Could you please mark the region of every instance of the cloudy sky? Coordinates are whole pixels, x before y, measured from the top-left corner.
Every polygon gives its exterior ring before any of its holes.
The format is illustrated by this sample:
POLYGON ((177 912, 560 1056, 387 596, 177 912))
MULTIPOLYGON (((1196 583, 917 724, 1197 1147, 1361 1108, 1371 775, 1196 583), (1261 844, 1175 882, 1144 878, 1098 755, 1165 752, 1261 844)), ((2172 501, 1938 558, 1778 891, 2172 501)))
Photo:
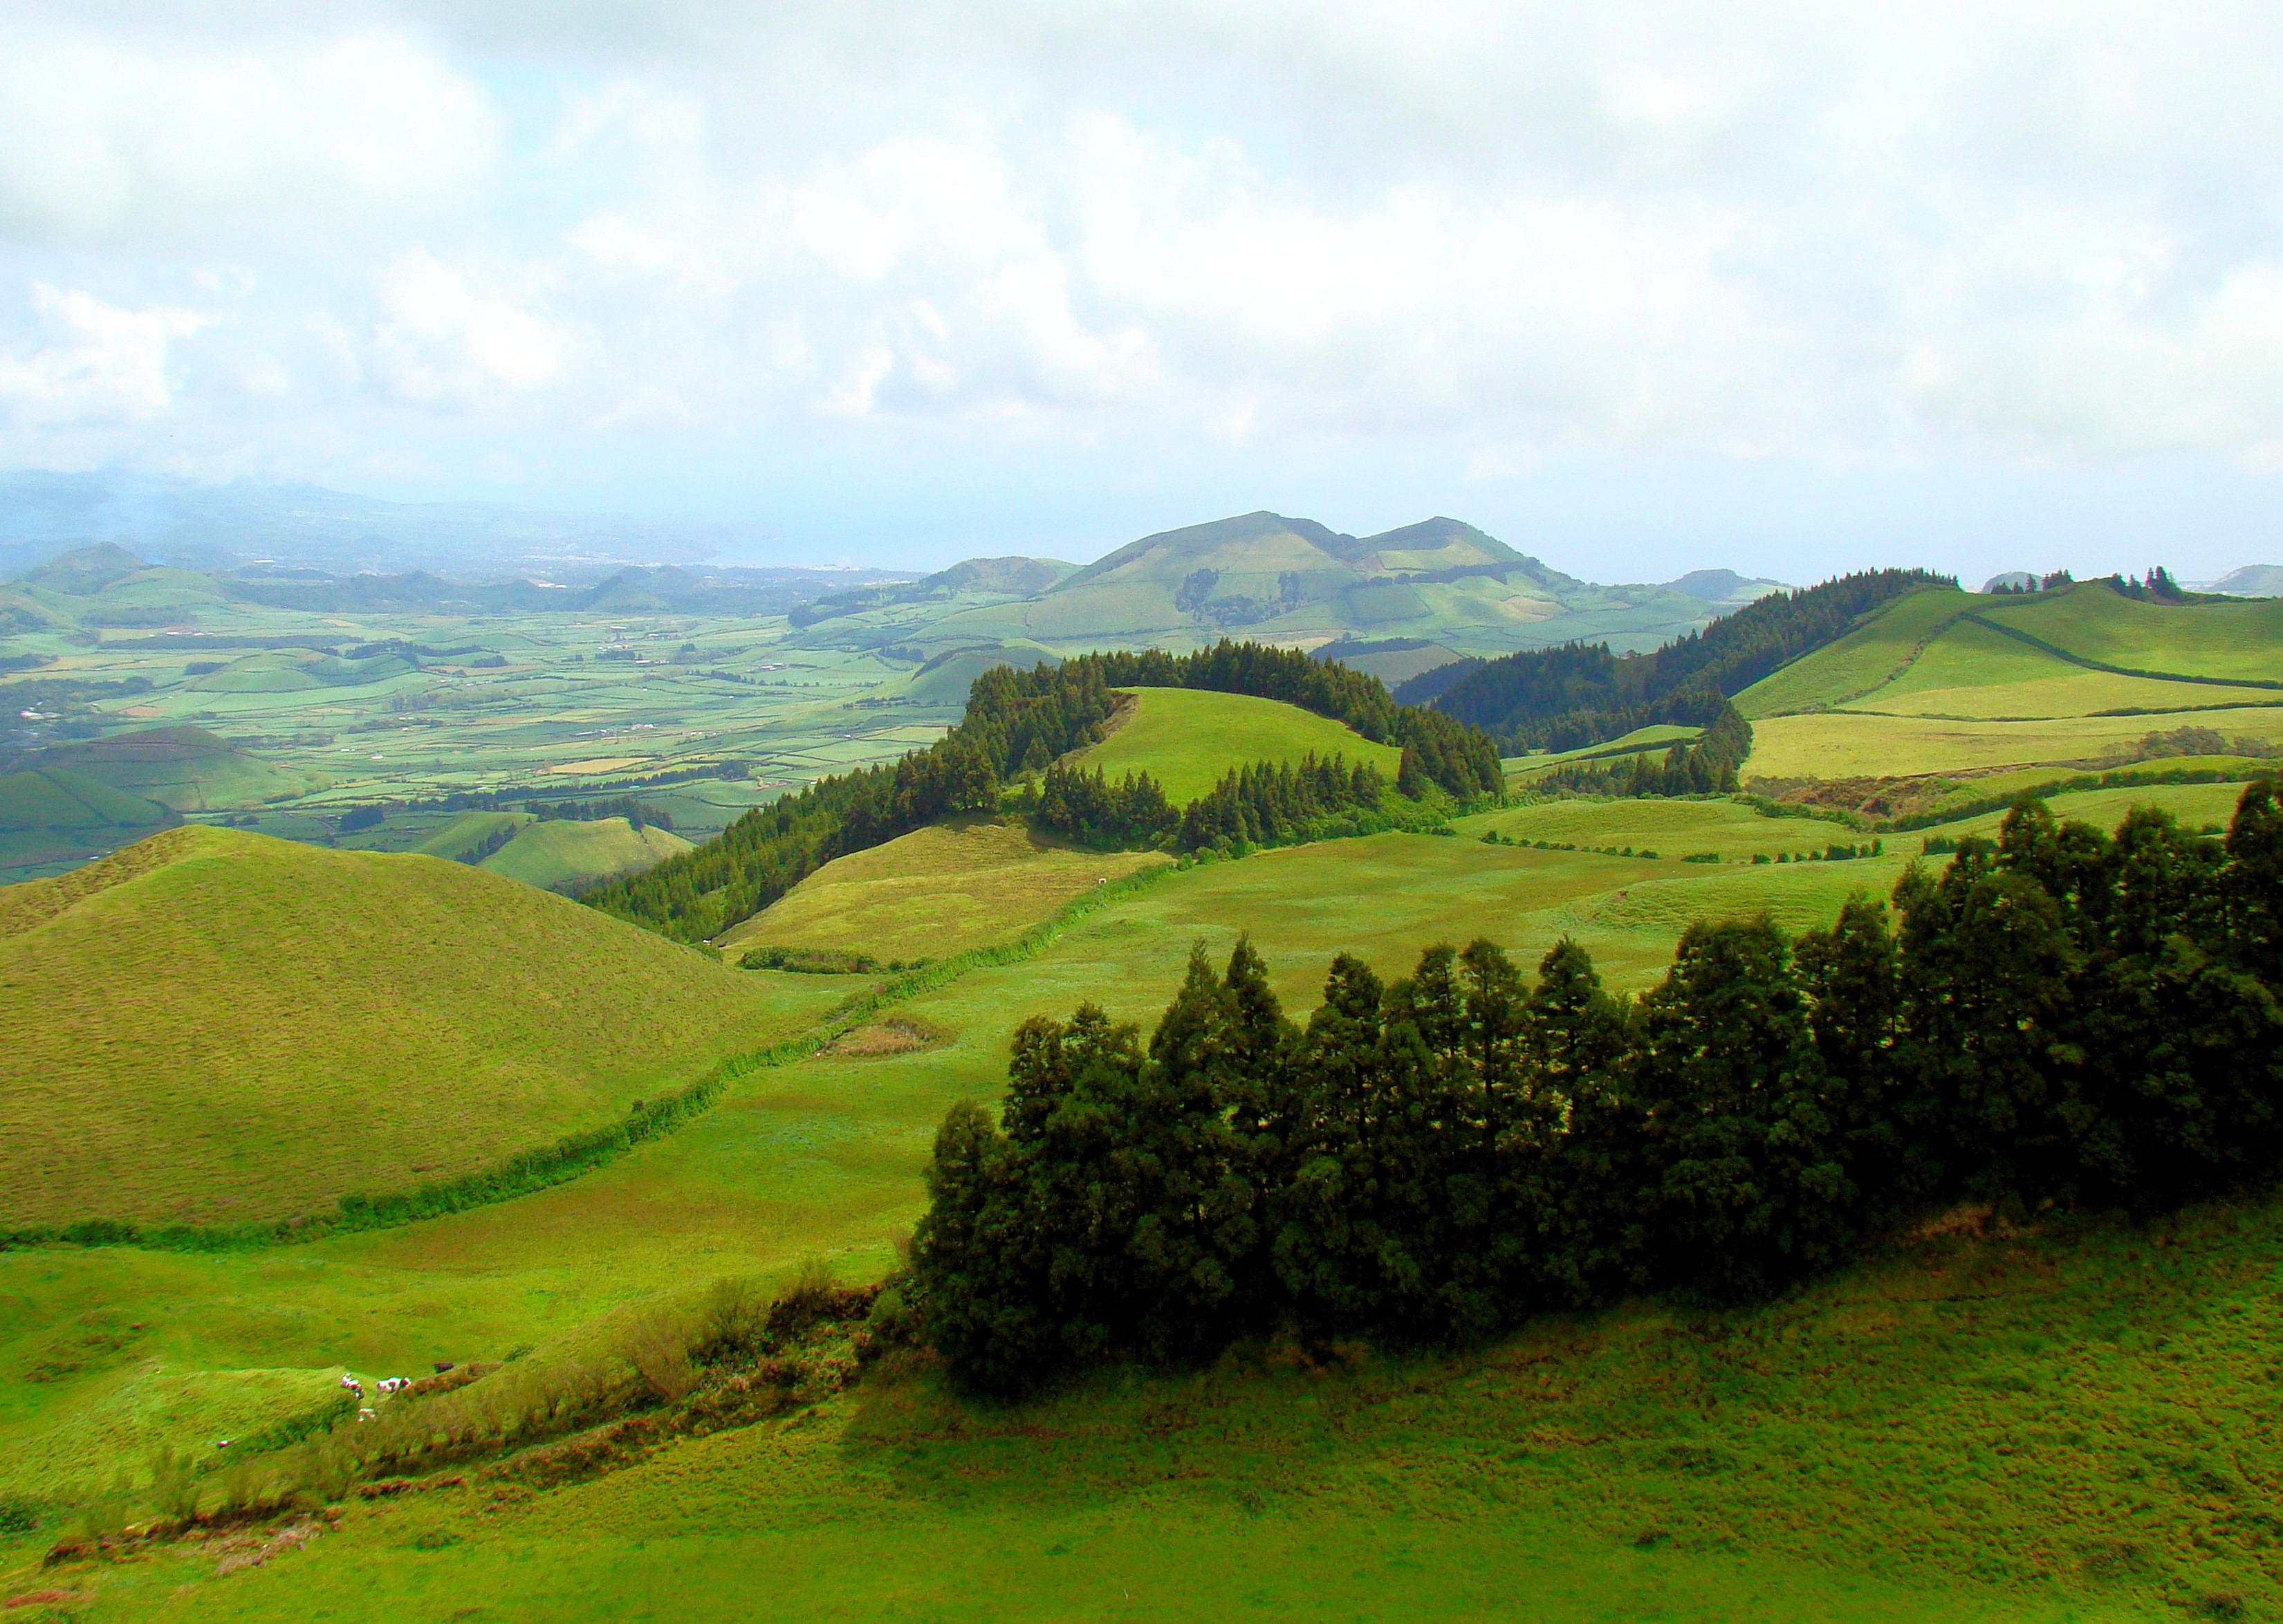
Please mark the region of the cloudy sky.
POLYGON ((984 0, 959 6, 511 0, 453 3, 0 4, 0 465, 303 480, 396 498, 496 501, 749 522, 755 556, 911 565, 1009 550, 1087 558, 1144 531, 1264 506, 1363 532, 1444 511, 1597 580, 1655 579, 1713 563, 1798 581, 1869 562, 1928 562, 1975 577, 2006 567, 2173 567, 2192 579, 2283 555, 2283 7, 2205 4, 1344 4, 1343 0, 984 0))

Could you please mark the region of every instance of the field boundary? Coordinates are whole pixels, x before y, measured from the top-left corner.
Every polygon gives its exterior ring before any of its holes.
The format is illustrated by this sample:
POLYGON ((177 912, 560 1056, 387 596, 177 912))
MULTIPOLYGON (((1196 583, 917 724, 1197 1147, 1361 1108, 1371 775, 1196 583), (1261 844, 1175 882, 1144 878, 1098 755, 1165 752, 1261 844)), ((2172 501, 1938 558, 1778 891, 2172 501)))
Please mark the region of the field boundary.
POLYGON ((643 1143, 664 1136, 710 1109, 735 1080, 811 1058, 885 1008, 948 984, 971 970, 1022 962, 1043 951, 1077 920, 1182 870, 1169 863, 1101 884, 1008 942, 973 949, 896 975, 833 1005, 814 1026, 795 1037, 723 1059, 686 1087, 654 1101, 638 1101, 621 1121, 575 1134, 456 1178, 385 1195, 346 1194, 333 1208, 291 1219, 214 1226, 93 1219, 0 1231, 0 1252, 46 1245, 130 1245, 156 1251, 212 1252, 260 1249, 408 1224, 488 1206, 565 1183, 616 1161, 643 1143))

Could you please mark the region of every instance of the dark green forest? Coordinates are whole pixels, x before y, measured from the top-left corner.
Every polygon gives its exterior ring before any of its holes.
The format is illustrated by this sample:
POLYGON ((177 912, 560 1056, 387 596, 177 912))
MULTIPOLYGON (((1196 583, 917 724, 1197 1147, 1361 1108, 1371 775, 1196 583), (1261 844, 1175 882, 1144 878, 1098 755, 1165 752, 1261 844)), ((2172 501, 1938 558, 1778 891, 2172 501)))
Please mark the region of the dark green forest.
MULTIPOLYGON (((977 677, 961 724, 936 744, 891 764, 823 779, 741 816, 714 840, 585 895, 587 904, 682 941, 700 941, 767 907, 828 861, 878 845, 954 814, 999 808, 1002 787, 1032 775, 1052 775, 1061 756, 1101 741, 1122 687, 1183 687, 1278 699, 1344 723, 1367 739, 1400 746, 1398 792, 1416 800, 1438 793, 1462 800, 1503 788, 1498 751, 1482 730, 1429 710, 1397 705, 1379 680, 1284 649, 1226 641, 1187 657, 1155 652, 1094 653, 1026 672, 998 666, 977 677)), ((1111 845, 1168 844, 1183 850, 1235 842, 1272 843, 1329 814, 1353 806, 1365 783, 1339 764, 1340 786, 1322 781, 1327 765, 1310 760, 1307 782, 1235 768, 1195 808, 1176 812, 1148 778, 1117 786, 1067 770, 1040 793, 1046 830, 1111 845)))
POLYGON ((908 1292, 929 1339, 970 1388, 1014 1394, 1104 1359, 1203 1360, 1238 1337, 1280 1329, 1411 1344, 1478 1339, 1531 1316, 1650 1291, 1732 1302, 1762 1297, 1838 1263, 1918 1212, 1967 1198, 2014 1210, 2154 1211, 2272 1181, 2283 1152, 2283 814, 2272 780, 2248 785, 2225 842, 2184 831, 2162 811, 2137 809, 2111 834, 2018 802, 1994 843, 1969 839, 1939 872, 1913 865, 1884 906, 1858 894, 1830 928, 1790 938, 1765 919, 1692 925, 1662 984, 1637 1000, 1606 992, 1587 954, 1567 941, 1545 956, 1533 984, 1490 941, 1428 949, 1413 974, 1390 984, 1343 954, 1304 1028, 1286 1019, 1249 942, 1218 973, 1201 951, 1149 1041, 1091 1006, 1018 1029, 1001 1113, 961 1104, 939 1129, 908 1292))
POLYGON ((1718 719, 1725 701, 1785 664, 1844 635, 1860 616, 1904 594, 1933 587, 1956 587, 1955 580, 1921 570, 1889 569, 1846 575, 1797 592, 1771 594, 1647 654, 1616 657, 1607 644, 1576 644, 1514 653, 1477 666, 1430 700, 1436 711, 1488 731, 1506 752, 1575 750, 1655 724, 1707 725, 1718 719))

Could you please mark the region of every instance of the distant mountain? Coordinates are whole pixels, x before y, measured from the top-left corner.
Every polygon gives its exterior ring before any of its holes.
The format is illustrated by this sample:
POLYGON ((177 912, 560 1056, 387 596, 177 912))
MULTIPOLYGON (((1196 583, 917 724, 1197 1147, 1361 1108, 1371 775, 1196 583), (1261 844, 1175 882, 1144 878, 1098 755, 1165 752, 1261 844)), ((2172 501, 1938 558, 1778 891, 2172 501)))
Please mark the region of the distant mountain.
POLYGON ((1710 603, 1726 605, 1741 605, 1773 592, 1789 589, 1786 583, 1765 578, 1746 578, 1728 569, 1706 569, 1690 572, 1674 582, 1664 583, 1665 589, 1710 603))
POLYGON ((2240 567, 2205 588, 2208 591, 2232 596, 2267 597, 2283 597, 2283 566, 2256 565, 2240 567))
POLYGON ((137 472, 0 472, 0 571, 18 570, 64 550, 105 543, 146 558, 224 569, 260 559, 318 567, 337 573, 430 571, 448 574, 497 574, 534 570, 587 578, 627 564, 695 563, 760 536, 752 528, 692 521, 662 521, 471 504, 400 504, 314 487, 242 481, 218 485, 137 472))
POLYGON ((1048 589, 1078 570, 1078 566, 1059 561, 1015 556, 965 560, 917 581, 903 580, 823 597, 792 613, 792 624, 804 628, 849 616, 873 615, 875 626, 918 619, 931 621, 948 612, 945 606, 1026 597, 1048 589), (878 612, 914 612, 892 614, 884 622, 878 612))
POLYGON ((1308 647, 1338 640, 1440 644, 1444 660, 1590 637, 1624 649, 1648 648, 1710 620, 1718 606, 1662 586, 1600 587, 1558 571, 1464 522, 1443 516, 1361 538, 1309 519, 1259 511, 1145 536, 1037 592, 931 613, 919 600, 949 596, 938 589, 899 588, 847 595, 805 608, 795 619, 812 646, 901 650, 924 660, 950 649, 1022 644, 1070 653, 1104 646, 1191 648, 1229 635, 1308 647))
POLYGON ((890 571, 661 566, 625 567, 590 582, 571 585, 529 577, 485 582, 420 572, 339 576, 313 568, 254 565, 227 572, 152 566, 113 543, 74 549, 12 579, 0 596, 0 635, 35 630, 42 621, 76 621, 82 626, 171 628, 199 625, 201 614, 237 603, 316 613, 401 612, 439 613, 569 611, 635 615, 647 613, 780 614, 848 587, 908 579, 890 571))
POLYGON ((1983 594, 2036 590, 2040 584, 2041 577, 2033 572, 2017 571, 2002 572, 1986 581, 1980 589, 1983 594))

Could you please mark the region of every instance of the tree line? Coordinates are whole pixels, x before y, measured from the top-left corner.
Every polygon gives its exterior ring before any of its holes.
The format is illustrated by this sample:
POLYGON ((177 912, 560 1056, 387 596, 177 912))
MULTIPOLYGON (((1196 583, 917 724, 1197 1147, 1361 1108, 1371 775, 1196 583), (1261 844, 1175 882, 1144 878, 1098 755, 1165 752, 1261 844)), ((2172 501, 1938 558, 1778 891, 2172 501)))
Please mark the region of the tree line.
POLYGON ((1437 711, 1488 731, 1510 753, 1527 749, 1570 750, 1609 740, 1647 725, 1710 725, 1718 716, 1723 702, 1784 664, 1842 636, 1866 613, 1905 594, 1932 587, 1956 588, 1956 580, 1921 570, 1888 569, 1845 575, 1799 591, 1773 593, 1647 654, 1616 656, 1604 643, 1519 652, 1478 666, 1430 701, 1437 711))
POLYGON ((1732 704, 1723 699, 1713 720, 1695 740, 1676 742, 1661 755, 1644 750, 1610 763, 1581 762, 1545 775, 1533 787, 1554 792, 1632 798, 1736 792, 1741 768, 1752 748, 1751 727, 1732 704))
POLYGON ((1102 847, 1161 847, 1181 852, 1280 845, 1321 836, 1329 819, 1380 807, 1387 787, 1382 773, 1367 763, 1348 764, 1338 753, 1324 759, 1309 753, 1297 762, 1255 762, 1230 769, 1207 794, 1177 810, 1147 772, 1129 772, 1114 784, 1103 772, 1056 763, 1048 768, 1033 800, 1023 802, 1039 830, 1102 847))
POLYGON ((1544 956, 1532 985, 1495 945, 1436 946, 1392 984, 1342 954, 1305 1027, 1288 1020, 1249 941, 1218 972, 1200 949, 1149 1040, 1088 1003, 1066 1021, 1033 1018, 1017 1031, 1001 1112, 955 1105, 938 1135, 910 1282, 931 1339, 969 1387, 1014 1394, 1102 1359, 1206 1359, 1235 1338, 1274 1328, 1415 1343, 1480 1338, 1539 1311, 1582 1308, 1643 1291, 1748 1300, 1835 1265, 1913 1213, 1956 1199, 2154 1211, 2273 1178, 2283 1154, 2283 809, 2269 780, 2248 787, 2225 843, 2186 832, 2161 810, 2135 809, 2111 836, 2024 800, 1992 843, 1970 839, 1938 873, 1913 864, 1885 907, 1858 894, 1830 928, 1789 937, 1765 919, 1691 925, 1663 982, 1638 1000, 1609 993, 1585 949, 1566 940, 1544 956))
MULTIPOLYGON (((1298 652, 1226 641, 1187 657, 1157 652, 1093 653, 1030 671, 995 666, 975 679, 962 723, 933 746, 889 763, 823 779, 738 817, 718 839, 584 894, 587 904, 678 940, 698 942, 763 910, 828 861, 878 845, 954 814, 996 810, 1003 785, 1050 770, 1061 757, 1102 740, 1123 686, 1189 687, 1278 699, 1344 722, 1367 738, 1402 746, 1399 789, 1417 799, 1439 789, 1461 799, 1502 789, 1503 769, 1487 734, 1434 713, 1396 705, 1376 678, 1314 661, 1298 652)), ((1056 782, 1062 823, 1047 828, 1074 834, 1092 818, 1098 832, 1079 837, 1122 845, 1144 824, 1163 832, 1182 827, 1157 786, 1079 785, 1068 772, 1056 782)), ((1283 788, 1255 780, 1229 790, 1254 818, 1274 815, 1283 788)))

